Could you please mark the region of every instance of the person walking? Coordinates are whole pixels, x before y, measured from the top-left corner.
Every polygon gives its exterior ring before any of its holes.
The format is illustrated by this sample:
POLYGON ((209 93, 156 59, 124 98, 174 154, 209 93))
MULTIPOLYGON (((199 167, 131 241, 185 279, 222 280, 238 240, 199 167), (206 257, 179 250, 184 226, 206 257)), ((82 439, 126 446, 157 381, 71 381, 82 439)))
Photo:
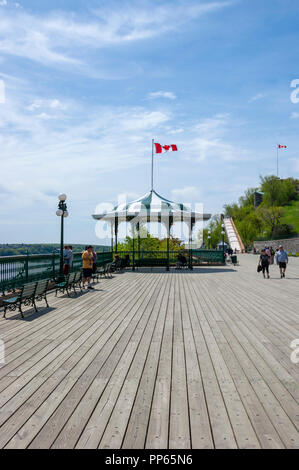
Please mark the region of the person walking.
POLYGON ((274 264, 275 252, 272 246, 270 248, 271 257, 271 261, 270 262, 272 266, 274 264))
POLYGON ((280 271, 281 278, 285 278, 285 273, 288 261, 288 255, 286 251, 284 249, 282 245, 281 246, 280 244, 279 249, 276 254, 276 262, 279 267, 280 271))
POLYGON ((86 281, 88 282, 88 289, 94 289, 91 285, 91 280, 93 272, 93 255, 92 250, 93 250, 92 246, 87 246, 85 250, 82 255, 83 265, 83 276, 82 280, 84 288, 86 281))
POLYGON ((259 265, 261 266, 263 274, 263 277, 266 278, 265 272, 266 274, 267 272, 267 278, 270 279, 269 271, 269 267, 270 257, 266 252, 264 249, 261 252, 260 258, 259 261, 259 265))

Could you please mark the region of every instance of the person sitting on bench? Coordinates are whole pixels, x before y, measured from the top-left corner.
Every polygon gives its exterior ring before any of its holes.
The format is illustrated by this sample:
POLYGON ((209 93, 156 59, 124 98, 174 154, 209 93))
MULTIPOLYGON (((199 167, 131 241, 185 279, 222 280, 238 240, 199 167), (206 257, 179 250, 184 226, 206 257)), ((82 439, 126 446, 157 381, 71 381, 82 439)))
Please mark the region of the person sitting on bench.
POLYGON ((176 264, 176 269, 180 269, 185 266, 187 265, 187 261, 185 256, 181 253, 179 253, 178 258, 178 262, 176 264))

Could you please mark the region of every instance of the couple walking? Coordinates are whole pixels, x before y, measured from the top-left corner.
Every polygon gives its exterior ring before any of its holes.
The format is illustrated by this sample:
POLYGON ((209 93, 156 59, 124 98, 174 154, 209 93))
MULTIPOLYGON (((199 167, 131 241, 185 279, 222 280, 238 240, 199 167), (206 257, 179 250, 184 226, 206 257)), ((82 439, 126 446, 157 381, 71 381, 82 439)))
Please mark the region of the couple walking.
MULTIPOLYGON (((268 279, 270 278, 269 271, 269 267, 271 260, 271 253, 268 252, 268 250, 262 249, 259 261, 258 270, 263 272, 263 277, 266 278, 266 273, 268 279)), ((282 244, 281 246, 280 244, 279 249, 276 253, 275 258, 276 256, 276 262, 279 267, 280 270, 280 274, 281 278, 285 278, 285 274, 286 268, 288 261, 288 255, 286 251, 284 250, 282 244)))

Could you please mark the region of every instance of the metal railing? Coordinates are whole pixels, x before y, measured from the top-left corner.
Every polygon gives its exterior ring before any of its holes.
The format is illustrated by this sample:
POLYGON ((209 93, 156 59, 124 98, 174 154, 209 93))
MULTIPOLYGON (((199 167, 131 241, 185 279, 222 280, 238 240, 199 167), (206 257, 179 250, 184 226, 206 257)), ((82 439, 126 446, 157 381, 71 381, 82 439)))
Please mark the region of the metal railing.
MULTIPOLYGON (((0 293, 5 293, 20 287, 24 284, 44 279, 56 280, 59 274, 60 264, 60 256, 56 252, 51 255, 36 255, 14 256, 0 257, 0 293)), ((134 253, 134 266, 162 266, 167 265, 167 251, 140 251, 136 250, 134 253)), ((192 265, 213 264, 224 264, 223 252, 220 250, 193 250, 191 252, 192 265)), ((113 260, 113 256, 112 252, 98 252, 97 267, 105 265, 113 260)), ((71 272, 76 272, 82 270, 82 253, 74 253, 71 272)), ((174 266, 178 260, 179 251, 169 251, 169 265, 174 266)), ((129 265, 133 266, 133 251, 119 251, 118 254, 122 259, 128 254, 130 261, 129 265)), ((186 258, 187 264, 189 264, 189 250, 182 250, 180 251, 186 258)))
MULTIPOLYGON (((195 267, 197 265, 210 264, 225 264, 224 255, 222 250, 197 250, 193 249, 190 251, 190 255, 192 259, 192 263, 195 267)), ((140 251, 140 253, 137 249, 134 253, 135 265, 139 266, 148 265, 151 261, 153 266, 159 266, 164 263, 166 263, 167 257, 167 251, 140 251)), ((179 253, 183 254, 186 258, 187 264, 189 264, 189 250, 182 250, 178 251, 169 251, 169 266, 177 264, 179 253)), ((119 251, 118 254, 120 258, 124 258, 127 254, 130 259, 130 264, 132 267, 133 261, 133 251, 119 251)))
MULTIPOLYGON (((39 280, 46 279, 54 280, 58 277, 60 268, 60 255, 56 253, 51 254, 41 255, 10 256, 4 257, 0 257, 0 292, 4 294, 8 291, 13 290, 25 284, 39 280)), ((97 265, 99 267, 107 263, 112 261, 112 252, 98 252, 97 265)), ((74 253, 73 260, 71 268, 71 272, 81 271, 82 267, 82 253, 74 253)))

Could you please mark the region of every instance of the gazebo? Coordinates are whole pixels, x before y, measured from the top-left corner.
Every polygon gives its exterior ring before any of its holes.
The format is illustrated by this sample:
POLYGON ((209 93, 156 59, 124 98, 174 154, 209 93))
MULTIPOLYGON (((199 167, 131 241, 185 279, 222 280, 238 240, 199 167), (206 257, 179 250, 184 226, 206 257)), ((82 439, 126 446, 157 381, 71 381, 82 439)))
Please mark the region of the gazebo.
MULTIPOLYGON (((93 219, 105 221, 111 225, 111 244, 113 253, 113 244, 115 239, 115 253, 117 253, 118 236, 119 226, 121 222, 127 222, 131 224, 133 235, 133 270, 134 268, 135 242, 135 235, 137 232, 138 240, 138 248, 140 245, 140 228, 146 223, 155 222, 160 223, 166 228, 167 236, 167 265, 166 269, 169 270, 169 242, 171 229, 175 222, 182 222, 187 224, 189 231, 189 247, 191 247, 193 230, 196 222, 201 221, 206 221, 211 218, 211 214, 205 214, 193 211, 184 204, 171 201, 159 195, 154 189, 138 199, 127 204, 121 204, 115 207, 112 211, 93 215, 93 219)), ((192 270, 192 262, 190 248, 189 249, 189 266, 192 270)))

